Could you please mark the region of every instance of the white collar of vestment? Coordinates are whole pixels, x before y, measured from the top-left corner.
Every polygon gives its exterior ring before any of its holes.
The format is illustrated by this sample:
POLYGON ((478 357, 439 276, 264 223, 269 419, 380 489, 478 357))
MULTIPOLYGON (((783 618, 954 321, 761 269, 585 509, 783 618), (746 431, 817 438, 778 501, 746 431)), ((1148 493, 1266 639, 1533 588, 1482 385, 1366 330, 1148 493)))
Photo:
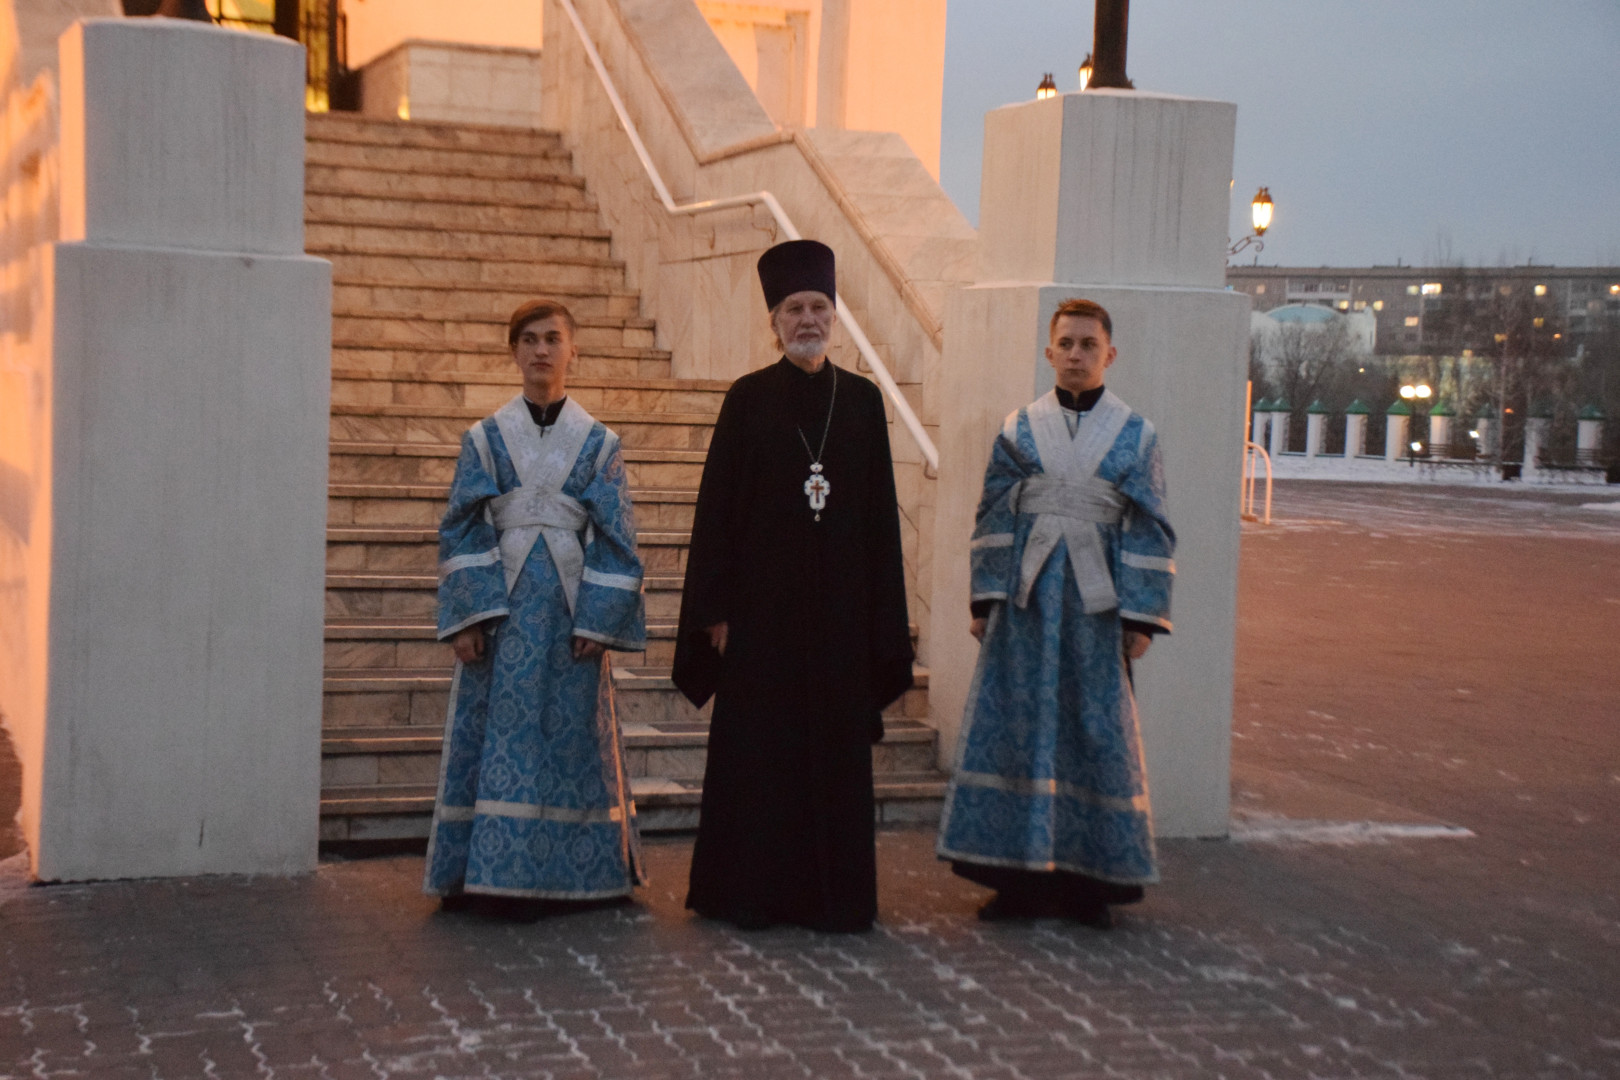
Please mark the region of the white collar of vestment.
POLYGON ((1096 404, 1081 416, 1078 428, 1072 436, 1054 388, 1028 407, 1029 421, 1043 469, 1047 474, 1077 479, 1093 476, 1132 414, 1131 409, 1116 395, 1105 389, 1096 404))

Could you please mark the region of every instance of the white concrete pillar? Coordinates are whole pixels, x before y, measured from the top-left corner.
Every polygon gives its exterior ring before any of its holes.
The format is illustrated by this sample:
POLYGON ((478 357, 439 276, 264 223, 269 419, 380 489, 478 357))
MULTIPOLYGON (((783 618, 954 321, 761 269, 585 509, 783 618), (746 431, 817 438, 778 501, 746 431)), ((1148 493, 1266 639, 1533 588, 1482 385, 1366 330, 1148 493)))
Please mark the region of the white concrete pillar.
POLYGON ((170 19, 99 19, 76 23, 61 38, 61 243, 54 246, 50 387, 41 412, 52 449, 43 527, 51 531, 44 702, 36 715, 38 756, 25 762, 22 819, 36 877, 46 880, 312 870, 317 842, 331 306, 330 265, 303 254, 304 50, 279 38, 170 19))
POLYGON ((1367 415, 1365 413, 1351 412, 1346 414, 1346 434, 1344 455, 1347 459, 1353 459, 1365 452, 1367 415))
POLYGON ((1287 450, 1291 418, 1290 413, 1285 409, 1279 409, 1271 413, 1268 452, 1274 459, 1287 450))
POLYGON ((1386 417, 1385 458, 1392 462, 1409 454, 1408 440, 1409 424, 1410 417, 1408 413, 1389 412, 1386 417))
POLYGON ((1324 427, 1324 414, 1313 409, 1307 415, 1307 425, 1305 453, 1307 458, 1315 458, 1321 454, 1325 432, 1324 427))
POLYGON ((1261 401, 1255 408, 1252 415, 1252 426, 1250 441, 1258 445, 1264 446, 1266 433, 1270 416, 1269 412, 1263 410, 1263 408, 1269 406, 1269 402, 1261 401))
POLYGON ((1543 472, 1539 464, 1541 452, 1546 445, 1551 422, 1549 417, 1531 417, 1525 422, 1523 459, 1521 470, 1521 478, 1526 481, 1539 480, 1543 472))
POLYGON ((1577 421, 1577 451, 1594 454, 1601 450, 1603 439, 1603 419, 1583 417, 1577 421))
POLYGON ((1435 452, 1444 453, 1449 445, 1451 437, 1450 425, 1452 418, 1446 414, 1430 414, 1429 421, 1428 445, 1432 456, 1435 452))
POLYGON ((1479 454, 1487 456, 1497 452, 1497 434, 1495 420, 1487 414, 1476 416, 1473 431, 1478 434, 1474 437, 1479 454))
POLYGON ((932 720, 941 731, 942 760, 949 765, 978 649, 968 632, 968 546, 986 458, 1006 415, 1050 389, 1054 377, 1043 357, 1051 314, 1064 299, 1087 296, 1111 311, 1119 358, 1108 374, 1108 386, 1156 424, 1165 457, 1170 513, 1179 535, 1173 633, 1135 671, 1156 823, 1164 836, 1223 835, 1228 828, 1230 728, 1249 300, 1223 286, 1235 111, 1231 104, 1133 92, 1095 91, 999 108, 987 116, 981 208, 979 284, 954 292, 948 301, 940 385, 941 465, 935 533, 930 696, 932 720))

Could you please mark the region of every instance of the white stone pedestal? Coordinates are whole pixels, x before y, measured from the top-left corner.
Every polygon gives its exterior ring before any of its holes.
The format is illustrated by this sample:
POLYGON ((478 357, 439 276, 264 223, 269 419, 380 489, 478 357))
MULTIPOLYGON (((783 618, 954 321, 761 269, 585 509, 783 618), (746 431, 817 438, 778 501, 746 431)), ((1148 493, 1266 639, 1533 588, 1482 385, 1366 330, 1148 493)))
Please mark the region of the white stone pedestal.
POLYGON ((1365 453, 1367 415, 1353 412, 1346 415, 1346 435, 1344 457, 1349 461, 1365 453))
POLYGON ((1108 376, 1108 386, 1156 424, 1165 456, 1170 514, 1179 536, 1172 636, 1160 639, 1136 673, 1154 814, 1161 836, 1224 836, 1228 827, 1230 731, 1249 300, 1224 288, 1225 241, 1235 108, 1229 104, 1127 92, 1097 91, 1002 108, 987 117, 982 203, 980 284, 954 293, 947 309, 941 385, 941 471, 936 527, 930 699, 946 765, 950 764, 978 648, 968 633, 968 543, 990 445, 1006 414, 1050 389, 1054 376, 1043 356, 1050 316, 1062 300, 1081 295, 1110 310, 1119 357, 1108 376))
POLYGON ((32 725, 38 756, 25 761, 23 822, 36 878, 51 880, 312 869, 317 841, 331 305, 330 264, 302 255, 304 50, 281 39, 168 19, 107 19, 77 23, 61 39, 62 237, 55 249, 50 387, 44 409, 50 435, 48 631, 43 709, 17 722, 32 725))

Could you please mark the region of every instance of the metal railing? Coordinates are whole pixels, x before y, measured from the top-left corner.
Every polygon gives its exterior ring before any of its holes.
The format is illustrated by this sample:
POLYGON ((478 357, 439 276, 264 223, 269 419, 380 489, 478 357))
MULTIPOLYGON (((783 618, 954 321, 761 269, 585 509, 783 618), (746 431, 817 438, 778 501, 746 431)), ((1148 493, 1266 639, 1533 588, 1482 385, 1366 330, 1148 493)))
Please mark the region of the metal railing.
POLYGON ((1240 515, 1244 520, 1257 521, 1269 525, 1271 520, 1272 492, 1273 477, 1269 453, 1256 442, 1245 440, 1245 447, 1240 515), (1258 463, 1263 461, 1265 468, 1265 494, 1263 518, 1255 513, 1258 463))
MULTIPOLYGON (((766 207, 787 239, 802 239, 801 234, 773 194, 766 190, 684 204, 676 203, 648 151, 572 0, 558 0, 569 18, 613 108, 665 211, 672 216, 687 216, 714 211, 759 205, 766 207)), ((869 368, 924 457, 926 476, 937 477, 939 464, 938 450, 858 322, 841 297, 836 298, 837 313, 861 357, 869 368)))

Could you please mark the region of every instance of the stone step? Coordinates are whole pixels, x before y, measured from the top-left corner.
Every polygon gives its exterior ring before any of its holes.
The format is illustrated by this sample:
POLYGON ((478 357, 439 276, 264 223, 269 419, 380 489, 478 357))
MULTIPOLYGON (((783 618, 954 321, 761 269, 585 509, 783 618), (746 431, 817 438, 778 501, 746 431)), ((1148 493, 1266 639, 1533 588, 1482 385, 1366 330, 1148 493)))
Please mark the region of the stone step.
MULTIPOLYGON (((457 443, 470 424, 488 415, 488 409, 451 406, 349 405, 332 405, 330 438, 335 441, 457 443)), ((602 409, 596 418, 614 430, 625 449, 705 450, 711 437, 715 413, 669 413, 653 415, 602 409)))
MULTIPOLYGON (((332 483, 328 490, 328 525, 437 525, 444 515, 448 494, 448 486, 332 483)), ((656 531, 690 530, 697 494, 695 490, 631 489, 637 526, 656 531)))
MULTIPOLYGON (((383 525, 379 526, 329 526, 327 533, 327 567, 329 572, 343 574, 366 573, 396 573, 435 574, 437 569, 437 527, 383 525)), ((684 574, 689 532, 641 530, 636 538, 645 573, 651 575, 684 574)))
MULTIPOLYGON (((385 310, 414 310, 432 313, 436 316, 469 315, 488 316, 506 320, 519 305, 536 298, 534 289, 476 282, 456 284, 433 283, 415 279, 375 278, 333 279, 334 312, 343 313, 385 310)), ((565 303, 577 318, 639 317, 639 293, 621 288, 558 286, 545 293, 565 303)))
POLYGON ((594 232, 514 234, 504 230, 447 230, 426 226, 306 222, 305 245, 307 253, 318 254, 328 251, 368 250, 420 256, 543 260, 557 257, 606 259, 611 257, 610 235, 604 229, 594 232))
POLYGON ((306 114, 306 142, 342 142, 386 146, 402 146, 495 153, 522 153, 539 154, 563 150, 562 136, 555 131, 488 125, 393 120, 342 112, 306 114))
MULTIPOLYGON (((452 480, 459 447, 455 445, 392 443, 335 442, 330 444, 329 480, 333 483, 434 484, 447 487, 452 480)), ((704 459, 702 451, 625 450, 624 455, 628 482, 633 489, 657 488, 695 490, 700 482, 704 459)))
MULTIPOLYGON (((521 378, 510 362, 504 372, 445 372, 425 371, 379 372, 375 370, 334 368, 332 402, 347 404, 467 406, 495 411, 521 391, 521 378)), ((617 379, 582 375, 569 379, 568 395, 592 413, 607 411, 650 413, 717 413, 730 383, 715 380, 617 379)))
MULTIPOLYGON (((436 785, 443 740, 443 727, 418 726, 327 728, 322 735, 322 789, 422 783, 436 785)), ((707 724, 656 724, 621 722, 627 774, 634 779, 652 777, 683 781, 702 781, 708 740, 707 724)), ((884 740, 873 747, 874 776, 929 773, 935 766, 937 732, 917 720, 887 720, 884 740)))
MULTIPOLYGON (((325 641, 401 641, 434 642, 436 637, 435 612, 430 614, 410 616, 386 615, 329 615, 326 620, 325 641)), ((327 723, 373 725, 399 723, 419 723, 425 721, 397 718, 411 716, 418 703, 424 711, 421 715, 432 716, 434 707, 439 710, 439 719, 424 722, 441 722, 445 696, 420 703, 410 700, 370 698, 338 701, 346 693, 329 695, 326 709, 327 723), (344 716, 361 718, 351 720, 333 719, 344 716)), ((672 664, 677 627, 675 620, 662 621, 651 618, 647 624, 647 649, 640 653, 615 653, 615 665, 668 668, 672 664)))
POLYGON ((305 192, 326 195, 362 195, 403 200, 424 199, 532 207, 559 207, 595 209, 595 203, 586 193, 583 177, 560 171, 547 176, 524 179, 505 179, 425 172, 403 173, 384 169, 307 165, 305 169, 305 192))
MULTIPOLYGON (((467 346, 438 349, 407 345, 367 347, 338 345, 333 350, 333 366, 347 370, 371 370, 379 374, 422 372, 479 374, 506 377, 515 371, 508 351, 471 351, 467 346)), ((611 350, 605 349, 584 350, 572 371, 572 378, 660 379, 669 377, 671 369, 669 354, 658 350, 636 349, 611 350)))
POLYGON ((341 140, 306 140, 305 165, 339 168, 363 168, 406 173, 414 172, 505 179, 545 178, 572 172, 572 156, 563 146, 557 144, 541 150, 528 149, 476 150, 341 140))
POLYGON ((311 247, 308 253, 324 257, 332 263, 334 282, 381 279, 451 288, 474 284, 524 291, 531 295, 547 295, 553 292, 607 290, 624 287, 624 263, 612 259, 553 256, 536 260, 503 260, 438 257, 382 250, 321 250, 311 247))
MULTIPOLYGON (((334 340, 365 344, 411 343, 438 349, 470 346, 499 348, 509 364, 509 350, 505 344, 509 314, 444 314, 421 310, 405 311, 370 310, 361 312, 337 312, 334 317, 334 340)), ((576 312, 576 342, 585 357, 595 350, 656 350, 654 321, 641 318, 582 317, 576 312)), ((595 355, 617 355, 601 352, 595 355)))
MULTIPOLYGON (((333 786, 322 790, 320 836, 321 842, 373 842, 427 838, 436 790, 436 783, 366 786, 333 786)), ((631 781, 631 792, 636 804, 639 831, 644 834, 690 832, 697 828, 701 796, 700 781, 645 776, 631 781)), ((937 771, 886 774, 874 783, 876 821, 881 825, 927 824, 939 821, 947 779, 937 771)))
POLYGON ((573 199, 537 202, 531 205, 519 205, 496 201, 392 196, 366 193, 332 193, 305 191, 305 224, 363 225, 503 233, 507 235, 574 235, 593 238, 601 232, 600 216, 596 208, 573 199))

